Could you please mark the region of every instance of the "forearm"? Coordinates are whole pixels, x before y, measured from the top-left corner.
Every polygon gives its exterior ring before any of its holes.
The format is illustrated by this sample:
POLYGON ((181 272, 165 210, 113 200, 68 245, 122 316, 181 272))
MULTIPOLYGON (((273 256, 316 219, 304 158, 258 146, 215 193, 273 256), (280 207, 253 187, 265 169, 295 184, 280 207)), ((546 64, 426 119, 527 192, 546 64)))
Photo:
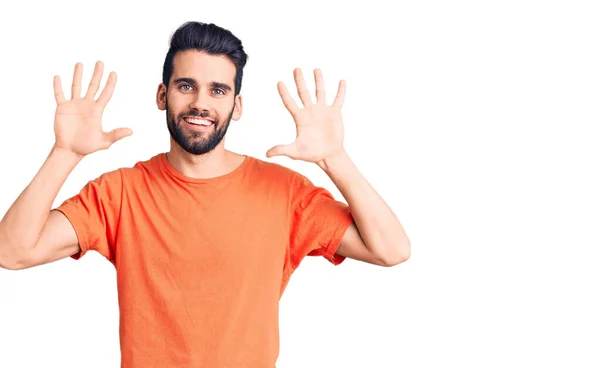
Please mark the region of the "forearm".
POLYGON ((384 200, 367 181, 354 164, 345 151, 336 156, 322 161, 317 164, 323 169, 333 182, 346 200, 349 206, 357 228, 366 246, 372 254, 378 255, 381 259, 407 259, 410 254, 410 242, 401 224, 394 213, 384 200))
POLYGON ((34 247, 47 220, 53 203, 60 189, 68 176, 80 161, 81 157, 70 152, 53 147, 46 160, 31 182, 14 202, 0 222, 0 258, 15 256, 18 252, 25 251, 34 247))

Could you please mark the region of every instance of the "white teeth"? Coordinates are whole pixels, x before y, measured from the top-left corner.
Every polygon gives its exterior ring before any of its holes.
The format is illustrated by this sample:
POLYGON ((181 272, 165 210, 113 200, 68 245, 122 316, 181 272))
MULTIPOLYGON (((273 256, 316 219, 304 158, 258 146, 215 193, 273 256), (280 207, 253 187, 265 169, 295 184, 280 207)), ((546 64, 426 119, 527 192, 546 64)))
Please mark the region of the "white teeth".
POLYGON ((199 125, 208 126, 212 124, 212 122, 204 119, 186 118, 185 117, 185 121, 192 124, 199 125))

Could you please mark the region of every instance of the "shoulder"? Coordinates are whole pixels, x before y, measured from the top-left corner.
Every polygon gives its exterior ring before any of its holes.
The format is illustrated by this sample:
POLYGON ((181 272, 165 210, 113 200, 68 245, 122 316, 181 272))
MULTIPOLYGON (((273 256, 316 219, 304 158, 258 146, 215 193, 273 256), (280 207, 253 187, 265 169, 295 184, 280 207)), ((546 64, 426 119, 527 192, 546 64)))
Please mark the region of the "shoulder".
POLYGON ((271 193, 278 189, 294 202, 301 199, 311 197, 320 194, 328 195, 329 193, 321 187, 314 184, 308 176, 298 171, 284 165, 255 158, 253 157, 256 177, 266 185, 271 193))
POLYGON ((119 167, 102 173, 96 177, 88 181, 87 186, 94 186, 106 188, 113 188, 120 187, 129 182, 136 182, 148 173, 157 171, 159 168, 159 154, 146 160, 138 161, 131 165, 119 167))
POLYGON ((256 171, 263 177, 270 179, 274 179, 277 181, 286 183, 290 185, 296 185, 299 183, 309 182, 309 179, 301 173, 289 167, 273 162, 268 161, 254 157, 249 157, 254 161, 253 163, 256 171))
POLYGON ((160 172, 164 153, 160 153, 146 159, 138 161, 129 166, 120 167, 120 168, 110 173, 105 173, 116 176, 120 176, 122 181, 134 181, 142 177, 160 172))

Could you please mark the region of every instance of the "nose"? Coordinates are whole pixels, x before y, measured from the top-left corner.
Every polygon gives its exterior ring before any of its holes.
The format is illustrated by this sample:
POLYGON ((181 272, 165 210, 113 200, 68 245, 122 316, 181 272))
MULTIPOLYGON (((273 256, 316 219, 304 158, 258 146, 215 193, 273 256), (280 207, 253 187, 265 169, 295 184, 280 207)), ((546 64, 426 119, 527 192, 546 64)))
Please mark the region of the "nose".
POLYGON ((205 111, 210 111, 210 106, 209 104, 210 96, 208 96, 207 92, 202 89, 200 89, 197 94, 196 93, 194 97, 190 104, 190 108, 196 110, 200 112, 205 111))

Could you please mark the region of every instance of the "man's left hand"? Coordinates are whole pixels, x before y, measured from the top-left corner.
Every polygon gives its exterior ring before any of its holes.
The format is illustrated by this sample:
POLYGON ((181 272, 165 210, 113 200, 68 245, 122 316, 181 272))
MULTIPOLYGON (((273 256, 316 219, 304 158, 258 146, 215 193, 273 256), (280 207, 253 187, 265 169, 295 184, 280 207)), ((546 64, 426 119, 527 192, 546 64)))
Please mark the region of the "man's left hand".
POLYGON ((345 94, 346 84, 344 80, 340 80, 337 94, 332 104, 327 106, 322 72, 318 69, 314 70, 316 93, 316 103, 313 102, 304 80, 301 69, 294 69, 294 77, 299 96, 304 107, 300 109, 292 98, 283 82, 276 84, 284 105, 293 117, 296 127, 296 138, 294 142, 286 145, 282 144, 275 146, 267 151, 266 156, 271 157, 281 155, 297 160, 302 160, 319 164, 326 159, 344 153, 343 140, 343 125, 341 111, 345 94))

